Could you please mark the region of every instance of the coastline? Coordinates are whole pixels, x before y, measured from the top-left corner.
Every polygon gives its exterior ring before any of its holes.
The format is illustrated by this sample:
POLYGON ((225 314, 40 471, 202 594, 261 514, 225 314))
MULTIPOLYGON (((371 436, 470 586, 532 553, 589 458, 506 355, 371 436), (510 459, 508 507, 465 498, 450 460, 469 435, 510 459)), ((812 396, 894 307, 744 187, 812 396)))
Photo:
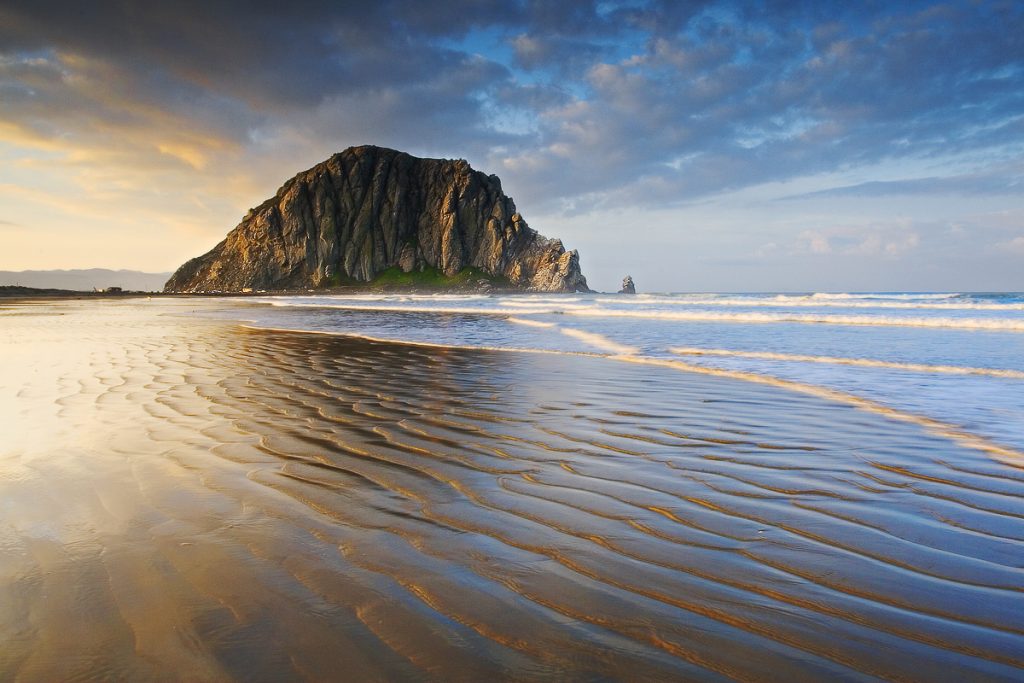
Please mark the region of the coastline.
MULTIPOLYGON (((58 299, 88 299, 156 297, 167 298, 243 298, 289 296, 337 296, 375 294, 430 295, 446 294, 525 295, 544 294, 519 288, 487 287, 431 287, 396 285, 374 286, 353 285, 337 287, 286 289, 281 290, 192 292, 143 291, 130 291, 116 292, 73 290, 11 286, 0 286, 0 301, 8 303, 21 300, 58 299)), ((601 292, 588 292, 592 294, 604 294, 601 292)))
MULTIPOLYGON (((995 442, 983 436, 968 432, 956 426, 921 415, 899 410, 859 396, 818 386, 760 374, 702 366, 677 360, 644 357, 629 353, 605 353, 581 351, 563 351, 523 347, 478 346, 395 340, 355 333, 297 329, 240 323, 243 328, 287 334, 320 335, 360 340, 377 343, 446 350, 555 355, 605 359, 611 361, 653 366, 700 375, 733 379, 809 395, 828 401, 845 404, 895 420, 918 425, 932 433, 959 443, 963 447, 983 452, 1015 466, 1024 466, 1024 452, 995 442)), ((981 374, 976 368, 974 374, 981 374)))
POLYGON ((148 302, 63 300, 0 318, 7 353, 2 397, 17 426, 0 453, 0 495, 6 503, 0 560, 0 678, 152 677, 161 671, 192 671, 198 679, 348 675, 372 680, 584 677, 686 679, 843 676, 1009 678, 1020 670, 1021 598, 1013 559, 1023 537, 1020 470, 984 457, 939 434, 825 398, 711 373, 611 362, 606 355, 530 353, 378 342, 321 334, 248 329, 193 313, 233 303, 170 296, 148 302))

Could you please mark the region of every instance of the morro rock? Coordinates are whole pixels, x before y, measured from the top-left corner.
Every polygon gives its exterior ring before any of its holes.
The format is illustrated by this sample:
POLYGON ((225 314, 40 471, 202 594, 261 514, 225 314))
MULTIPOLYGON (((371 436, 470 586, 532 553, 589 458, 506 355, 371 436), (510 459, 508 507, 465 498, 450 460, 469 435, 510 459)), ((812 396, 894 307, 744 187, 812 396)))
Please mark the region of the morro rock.
POLYGON ((440 286, 456 282, 479 282, 482 277, 497 286, 549 292, 589 291, 576 250, 566 252, 560 240, 546 238, 531 229, 502 190, 499 178, 473 170, 465 160, 420 159, 399 151, 372 146, 351 147, 286 182, 275 195, 254 209, 213 250, 182 265, 167 282, 165 291, 176 292, 303 289, 374 282, 378 278, 440 286))

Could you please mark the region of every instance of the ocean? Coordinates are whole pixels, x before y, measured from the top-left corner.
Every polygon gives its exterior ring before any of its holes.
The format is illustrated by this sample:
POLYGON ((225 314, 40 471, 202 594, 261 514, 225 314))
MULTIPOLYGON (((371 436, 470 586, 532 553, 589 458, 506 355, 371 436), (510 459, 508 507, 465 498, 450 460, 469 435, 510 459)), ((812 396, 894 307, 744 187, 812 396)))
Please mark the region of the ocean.
POLYGON ((257 326, 346 334, 386 340, 448 346, 538 350, 655 359, 797 383, 868 400, 895 411, 936 421, 1014 449, 1024 449, 1024 293, 878 293, 687 293, 624 295, 382 295, 267 297, 253 319, 257 326))

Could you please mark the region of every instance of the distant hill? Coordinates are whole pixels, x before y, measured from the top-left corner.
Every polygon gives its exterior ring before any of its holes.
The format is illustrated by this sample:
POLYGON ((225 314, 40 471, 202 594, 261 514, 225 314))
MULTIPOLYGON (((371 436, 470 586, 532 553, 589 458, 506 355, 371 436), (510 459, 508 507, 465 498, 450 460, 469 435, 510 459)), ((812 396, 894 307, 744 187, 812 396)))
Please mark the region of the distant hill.
POLYGON ((128 270, 88 269, 75 270, 46 270, 0 271, 0 286, 7 285, 46 289, 56 289, 80 291, 91 291, 96 288, 120 287, 125 290, 144 291, 161 291, 172 273, 150 273, 128 270))

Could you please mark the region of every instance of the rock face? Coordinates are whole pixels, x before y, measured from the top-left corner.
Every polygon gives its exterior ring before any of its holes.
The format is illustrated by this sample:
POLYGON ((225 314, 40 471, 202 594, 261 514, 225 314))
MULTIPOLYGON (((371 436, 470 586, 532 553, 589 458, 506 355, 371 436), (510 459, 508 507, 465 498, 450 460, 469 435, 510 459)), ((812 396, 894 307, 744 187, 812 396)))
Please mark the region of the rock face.
POLYGON ((623 280, 622 285, 622 289, 617 293, 624 294, 636 294, 635 286, 632 278, 629 274, 623 280))
POLYGON ((166 292, 266 290, 318 287, 369 282, 386 269, 399 269, 406 274, 436 269, 442 279, 474 268, 509 286, 534 291, 557 292, 589 291, 576 250, 566 252, 560 240, 545 238, 530 228, 503 191, 498 177, 474 171, 465 160, 420 159, 392 149, 364 146, 347 149, 286 182, 276 195, 248 213, 239 225, 208 253, 188 261, 167 281, 166 292))

